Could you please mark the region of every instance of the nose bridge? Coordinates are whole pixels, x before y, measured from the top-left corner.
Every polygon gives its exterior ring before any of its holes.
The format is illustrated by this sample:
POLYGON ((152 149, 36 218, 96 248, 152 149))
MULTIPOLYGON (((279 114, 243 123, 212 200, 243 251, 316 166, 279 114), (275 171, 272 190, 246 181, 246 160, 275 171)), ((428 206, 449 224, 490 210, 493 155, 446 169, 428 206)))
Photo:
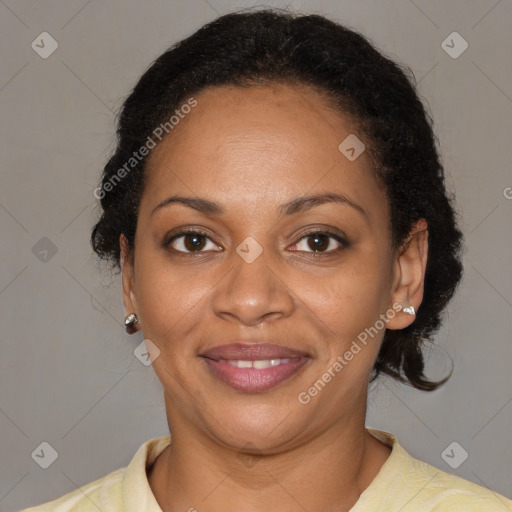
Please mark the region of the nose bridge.
POLYGON ((253 325, 270 316, 288 316, 293 308, 293 300, 288 289, 282 281, 276 269, 272 268, 272 256, 269 250, 265 250, 253 237, 247 237, 230 255, 230 264, 233 268, 222 282, 220 287, 214 297, 213 306, 215 313, 220 316, 228 316, 236 318, 241 323, 253 325))
POLYGON ((235 267, 233 273, 236 280, 236 285, 239 290, 245 287, 249 287, 255 291, 262 292, 269 294, 273 285, 273 281, 272 277, 275 273, 271 266, 271 255, 269 249, 264 249, 253 237, 247 237, 236 249, 233 255, 233 263, 235 267))

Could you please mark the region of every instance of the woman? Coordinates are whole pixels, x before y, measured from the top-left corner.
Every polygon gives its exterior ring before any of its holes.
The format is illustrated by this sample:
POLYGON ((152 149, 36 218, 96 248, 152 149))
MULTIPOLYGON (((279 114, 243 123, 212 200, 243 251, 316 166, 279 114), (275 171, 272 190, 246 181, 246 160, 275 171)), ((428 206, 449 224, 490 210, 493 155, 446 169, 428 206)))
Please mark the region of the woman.
POLYGON ((512 500, 411 457, 392 434, 365 427, 368 385, 381 373, 425 391, 436 389, 450 377, 434 383, 425 378, 422 347, 440 326, 440 317, 461 279, 461 242, 428 116, 404 72, 358 34, 320 16, 299 16, 267 10, 221 17, 162 54, 144 74, 123 106, 118 125, 118 148, 104 169, 101 185, 95 192, 104 210, 91 235, 95 253, 121 268, 127 332, 142 330, 148 350, 146 354, 163 386, 170 434, 143 443, 128 466, 49 503, 25 511, 241 511, 498 511, 512 510, 512 500))

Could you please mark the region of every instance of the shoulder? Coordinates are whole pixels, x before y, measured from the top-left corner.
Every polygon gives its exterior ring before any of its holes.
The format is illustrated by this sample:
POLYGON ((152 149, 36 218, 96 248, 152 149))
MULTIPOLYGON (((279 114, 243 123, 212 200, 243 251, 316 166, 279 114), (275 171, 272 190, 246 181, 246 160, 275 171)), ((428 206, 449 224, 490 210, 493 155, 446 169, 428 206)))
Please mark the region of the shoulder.
POLYGON ((492 490, 460 477, 442 470, 434 466, 413 457, 399 444, 395 436, 389 433, 372 429, 372 433, 377 437, 392 446, 392 452, 375 480, 373 489, 379 497, 379 502, 385 506, 382 510, 397 510, 421 512, 512 512, 512 500, 492 490))
POLYGON ((448 473, 409 455, 410 459, 408 467, 413 470, 417 480, 418 488, 417 495, 412 500, 420 510, 423 505, 427 511, 438 512, 512 512, 512 501, 499 493, 456 475, 448 473))
POLYGON ((122 484, 126 468, 120 468, 99 479, 87 484, 56 499, 37 506, 28 508, 21 511, 22 512, 98 512, 98 510, 107 510, 114 512, 123 510, 122 493, 122 484))
POLYGON ((127 508, 131 511, 149 510, 160 511, 147 479, 146 468, 152 464, 156 458, 170 442, 170 435, 166 435, 151 439, 143 443, 136 452, 128 466, 113 471, 105 476, 72 491, 52 501, 33 507, 24 509, 20 512, 96 512, 101 511, 110 512, 126 512, 127 508))

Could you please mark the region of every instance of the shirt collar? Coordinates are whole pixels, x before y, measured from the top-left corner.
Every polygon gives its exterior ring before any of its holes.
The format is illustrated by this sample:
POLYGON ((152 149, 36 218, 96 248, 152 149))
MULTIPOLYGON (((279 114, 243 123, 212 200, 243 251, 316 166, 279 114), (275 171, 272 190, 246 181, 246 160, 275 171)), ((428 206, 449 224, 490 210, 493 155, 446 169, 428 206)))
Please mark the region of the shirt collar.
POLYGON ((162 512, 153 494, 147 478, 146 468, 153 464, 157 457, 170 443, 171 439, 171 434, 151 439, 140 446, 128 466, 127 466, 122 486, 122 494, 124 505, 126 512, 162 512))
MULTIPOLYGON (((126 512, 162 512, 148 482, 146 468, 152 465, 158 456, 171 442, 171 434, 151 439, 141 445, 127 467, 122 486, 122 496, 126 512)), ((396 469, 400 459, 403 455, 403 450, 394 435, 388 432, 366 427, 367 431, 376 438, 392 448, 392 452, 370 485, 364 490, 359 499, 350 512, 358 512, 365 502, 381 488, 381 484, 388 483, 391 475, 396 469)))

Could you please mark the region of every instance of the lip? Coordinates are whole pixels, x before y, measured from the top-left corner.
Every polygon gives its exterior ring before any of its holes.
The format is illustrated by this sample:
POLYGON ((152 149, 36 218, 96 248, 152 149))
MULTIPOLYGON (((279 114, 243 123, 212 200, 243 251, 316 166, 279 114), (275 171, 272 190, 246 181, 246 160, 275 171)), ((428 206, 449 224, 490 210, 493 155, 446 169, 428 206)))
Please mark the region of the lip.
POLYGON ((218 361, 222 359, 241 360, 248 360, 250 361, 270 359, 292 359, 310 356, 305 352, 289 348, 281 345, 266 343, 252 343, 248 344, 239 342, 215 347, 209 349, 202 353, 201 356, 218 361))
POLYGON ((274 387, 295 375, 311 359, 307 353, 279 345, 263 343, 244 344, 240 342, 211 348, 200 355, 203 359, 212 375, 213 375, 237 390, 248 392, 261 392, 274 387), (248 368, 240 368, 233 366, 227 361, 232 360, 254 361, 259 360, 274 360, 277 359, 285 359, 290 360, 275 366, 262 369, 248 368))

